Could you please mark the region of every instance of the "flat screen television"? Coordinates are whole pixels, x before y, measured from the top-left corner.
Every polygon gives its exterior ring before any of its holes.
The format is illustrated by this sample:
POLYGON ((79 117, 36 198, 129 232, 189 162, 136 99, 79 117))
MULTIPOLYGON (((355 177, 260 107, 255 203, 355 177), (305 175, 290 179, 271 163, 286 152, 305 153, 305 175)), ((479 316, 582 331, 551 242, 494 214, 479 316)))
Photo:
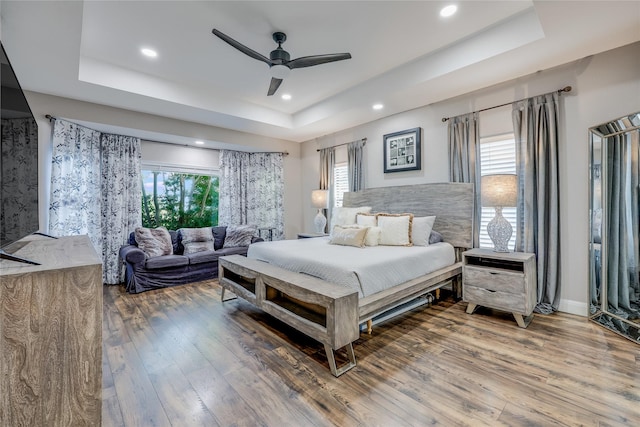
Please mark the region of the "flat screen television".
POLYGON ((0 254, 4 259, 14 248, 9 245, 39 230, 38 209, 38 131, 37 124, 0 40, 1 54, 1 68, 0 72, 1 88, 0 99, 1 107, 0 120, 1 124, 0 189, 0 254))

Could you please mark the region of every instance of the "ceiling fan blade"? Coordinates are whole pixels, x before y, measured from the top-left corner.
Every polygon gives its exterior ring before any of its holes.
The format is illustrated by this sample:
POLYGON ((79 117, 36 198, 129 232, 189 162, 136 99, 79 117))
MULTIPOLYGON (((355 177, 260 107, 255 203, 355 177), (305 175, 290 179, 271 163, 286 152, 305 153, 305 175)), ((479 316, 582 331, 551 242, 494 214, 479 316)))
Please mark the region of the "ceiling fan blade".
POLYGON ((326 63, 344 60, 351 59, 351 53, 339 53, 337 54, 332 54, 318 55, 302 57, 289 61, 286 65, 291 69, 307 67, 318 65, 326 63))
POLYGON ((277 90, 281 84, 283 80, 284 79, 280 79, 274 78, 272 77, 268 92, 268 96, 272 96, 277 90))
POLYGON ((232 38, 217 30, 213 28, 212 33, 224 41, 238 50, 251 57, 258 60, 266 63, 272 66, 272 61, 268 58, 253 50, 238 42, 232 38))

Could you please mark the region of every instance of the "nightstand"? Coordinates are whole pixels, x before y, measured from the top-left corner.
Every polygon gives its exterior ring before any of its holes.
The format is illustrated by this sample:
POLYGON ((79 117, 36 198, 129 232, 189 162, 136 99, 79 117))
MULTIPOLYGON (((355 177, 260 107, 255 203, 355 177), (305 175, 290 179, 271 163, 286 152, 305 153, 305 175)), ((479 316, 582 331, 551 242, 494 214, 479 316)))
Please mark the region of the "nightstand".
POLYGON ((297 235, 298 239, 311 238, 321 237, 325 237, 329 235, 328 234, 320 233, 298 233, 297 235))
POLYGON ((463 288, 463 300, 468 302, 466 313, 472 314, 478 305, 500 310, 511 312, 519 327, 526 328, 533 318, 533 312, 536 302, 536 291, 537 283, 535 254, 515 252, 509 253, 499 253, 489 249, 473 249, 463 253, 463 272, 462 276, 463 288))

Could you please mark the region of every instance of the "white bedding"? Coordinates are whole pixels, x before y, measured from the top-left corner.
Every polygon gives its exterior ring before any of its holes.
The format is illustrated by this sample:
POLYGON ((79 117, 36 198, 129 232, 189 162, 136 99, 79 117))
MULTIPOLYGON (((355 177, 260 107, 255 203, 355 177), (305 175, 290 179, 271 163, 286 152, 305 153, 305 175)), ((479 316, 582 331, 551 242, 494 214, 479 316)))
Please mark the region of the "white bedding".
POLYGON ((400 247, 396 246, 380 246, 359 248, 329 244, 329 237, 254 243, 248 247, 248 257, 264 261, 288 270, 307 274, 357 290, 360 297, 365 297, 455 263, 455 255, 453 246, 443 242, 427 246, 400 247))

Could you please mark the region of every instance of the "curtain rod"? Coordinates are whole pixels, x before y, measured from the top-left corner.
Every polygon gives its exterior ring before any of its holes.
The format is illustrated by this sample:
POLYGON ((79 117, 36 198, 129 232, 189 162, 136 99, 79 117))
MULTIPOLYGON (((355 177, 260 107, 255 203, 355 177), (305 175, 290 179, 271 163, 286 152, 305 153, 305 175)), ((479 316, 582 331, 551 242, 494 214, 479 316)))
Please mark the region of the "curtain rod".
MULTIPOLYGON (((529 98, 525 98, 519 100, 510 102, 495 106, 482 109, 475 111, 471 112, 473 113, 477 113, 497 108, 513 104, 514 103, 522 101, 529 98)), ((567 86, 563 88, 556 91, 559 95, 563 92, 569 92, 572 90, 572 86, 567 86)), ((442 118, 442 122, 446 122, 451 118, 449 117, 444 117, 446 118, 442 118)))
MULTIPOLYGON (((146 138, 140 138, 141 142, 142 140, 155 143, 171 144, 197 148, 207 148, 205 147, 200 147, 187 144, 180 143, 178 144, 160 141, 153 140, 146 138)), ((285 151, 283 152, 248 152, 251 153, 280 153, 284 155, 284 156, 288 156, 289 152, 285 151)), ((58 119, 50 114, 46 114, 45 116, 49 121, 56 120, 58 119)), ((214 148, 217 150, 222 150, 224 149, 218 148, 214 148)))
MULTIPOLYGON (((357 140, 349 142, 340 144, 339 144, 328 147, 324 147, 323 149, 326 148, 333 148, 341 146, 350 144, 351 142, 355 142, 359 140, 357 140)), ((362 145, 366 145, 367 139, 368 138, 363 138, 359 141, 363 141, 365 143, 362 145)), ((322 150, 322 149, 317 149, 316 151, 318 152, 322 150)))

